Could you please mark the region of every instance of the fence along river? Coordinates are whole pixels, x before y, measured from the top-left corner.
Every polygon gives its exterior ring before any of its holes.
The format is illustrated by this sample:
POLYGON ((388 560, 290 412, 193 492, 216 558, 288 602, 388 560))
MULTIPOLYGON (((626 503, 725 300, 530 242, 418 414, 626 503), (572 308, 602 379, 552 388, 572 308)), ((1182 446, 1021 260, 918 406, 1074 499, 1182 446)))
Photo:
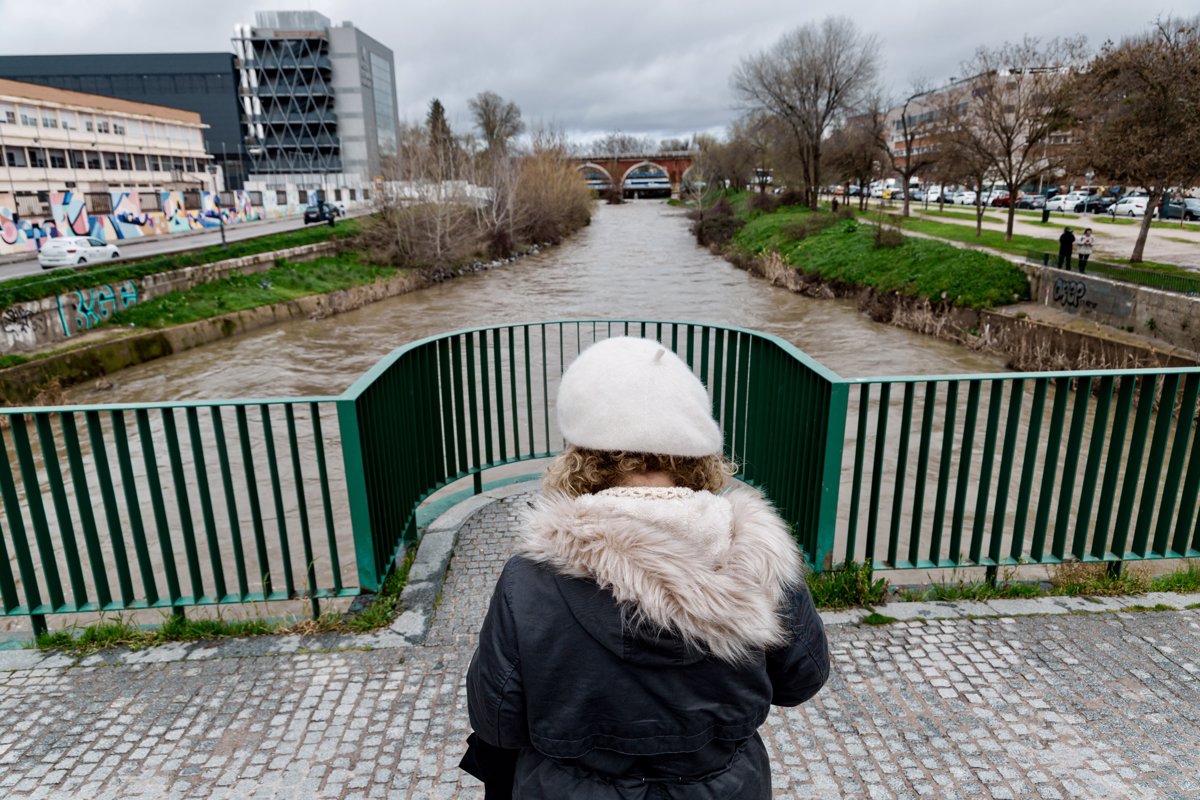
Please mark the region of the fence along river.
MULTIPOLYGON (((58 596, 83 593, 94 603, 136 594, 135 581, 155 580, 155 598, 187 595, 190 584, 212 598, 293 595, 307 585, 325 587, 324 595, 351 594, 357 587, 334 396, 397 346, 425 336, 472 326, 547 319, 678 319, 737 325, 778 335, 844 376, 999 373, 1000 360, 870 321, 849 302, 810 300, 764 284, 695 246, 679 213, 659 203, 599 208, 593 224, 564 246, 497 269, 330 318, 289 323, 117 373, 108 391, 85 385, 70 391, 70 403, 121 404, 122 410, 70 413, 9 435, 10 481, 0 474, 0 488, 55 535, 37 536, 23 564, 10 547, 6 553, 16 590, 47 561, 57 562, 58 596), (69 468, 73 482, 57 494, 25 477, 57 469, 43 460, 51 452, 69 468), (169 414, 126 407, 129 403, 195 401, 201 405, 169 414), (298 396, 304 402, 206 404, 213 398, 298 396), (82 551, 100 556, 106 570, 80 566, 82 551), (31 508, 24 490, 38 485, 42 499, 31 508), (130 526, 144 529, 141 538, 121 532, 130 526), (150 487, 141 497, 132 486, 150 487)), ((981 395, 979 379, 933 391, 920 383, 849 390, 835 552, 905 566, 949 565, 968 555, 1008 554, 1017 515, 1028 512, 1030 490, 1091 449, 1091 412, 1070 416, 1072 444, 1014 471, 1012 455, 1018 443, 1038 442, 1042 415, 1061 428, 1070 389, 1064 381, 996 386, 981 395), (935 457, 947 448, 968 453, 951 475, 950 460, 935 457), (983 538, 983 523, 1010 532, 1008 540, 983 538), (996 497, 1023 497, 1020 510, 996 497), (910 490, 930 484, 929 499, 910 490), (958 436, 941 437, 946 426, 958 436), (978 419, 978 431, 963 422, 978 419)), ((1145 425, 1136 424, 1117 437, 1123 445, 1145 425)), ((42 584, 42 598, 53 600, 56 588, 42 584)), ((1058 497, 1079 498, 1077 484, 1058 497)))

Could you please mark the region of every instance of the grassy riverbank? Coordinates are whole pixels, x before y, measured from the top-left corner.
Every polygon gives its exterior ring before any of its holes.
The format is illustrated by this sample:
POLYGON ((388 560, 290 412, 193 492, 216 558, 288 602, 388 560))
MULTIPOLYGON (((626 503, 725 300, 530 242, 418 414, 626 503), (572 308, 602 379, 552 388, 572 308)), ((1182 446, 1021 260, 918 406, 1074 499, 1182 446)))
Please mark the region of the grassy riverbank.
POLYGON ((1002 258, 936 241, 905 237, 895 230, 877 228, 847 216, 839 216, 789 205, 770 212, 743 209, 738 215, 743 224, 726 246, 734 257, 755 257, 776 252, 789 267, 832 283, 870 288, 879 292, 978 309, 1010 303, 1027 295, 1027 281, 1020 269, 1002 258))
POLYGON ((345 240, 357 235, 361 226, 357 219, 347 219, 332 227, 321 225, 266 235, 234 242, 135 260, 118 261, 113 264, 75 269, 61 269, 43 274, 22 277, 0 282, 0 308, 17 303, 50 297, 74 290, 86 289, 105 284, 113 284, 173 270, 333 240, 345 240))
POLYGON ((247 275, 238 274, 134 305, 113 317, 112 323, 132 325, 139 328, 160 328, 197 321, 225 314, 371 283, 408 272, 394 268, 369 265, 356 253, 345 253, 302 262, 280 261, 277 266, 264 272, 247 275))

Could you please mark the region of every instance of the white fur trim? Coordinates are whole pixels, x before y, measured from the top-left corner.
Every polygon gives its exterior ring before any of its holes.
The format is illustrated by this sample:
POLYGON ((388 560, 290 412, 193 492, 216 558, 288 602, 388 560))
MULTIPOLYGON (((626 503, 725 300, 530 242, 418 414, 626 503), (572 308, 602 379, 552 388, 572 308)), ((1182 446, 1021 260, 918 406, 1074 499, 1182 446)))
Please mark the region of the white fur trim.
POLYGON ((717 657, 733 663, 743 661, 755 651, 787 641, 779 613, 786 591, 803 579, 802 559, 786 525, 759 492, 745 486, 719 496, 706 492, 667 498, 599 494, 576 497, 553 495, 539 498, 528 517, 525 534, 516 551, 565 575, 592 579, 630 611, 632 621, 651 623, 705 647, 717 657))
POLYGON ((653 340, 630 337, 616 337, 593 344, 573 362, 562 377, 557 403, 558 424, 565 439, 576 446, 595 450, 636 452, 692 457, 712 455, 722 452, 723 437, 711 413, 711 402, 702 383, 681 359, 653 340))

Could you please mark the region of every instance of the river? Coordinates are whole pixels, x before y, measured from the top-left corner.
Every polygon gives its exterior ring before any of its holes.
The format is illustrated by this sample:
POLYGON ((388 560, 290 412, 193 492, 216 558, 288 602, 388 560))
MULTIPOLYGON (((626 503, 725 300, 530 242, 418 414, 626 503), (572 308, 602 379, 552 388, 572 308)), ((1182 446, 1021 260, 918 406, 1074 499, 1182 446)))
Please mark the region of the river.
POLYGON ((656 200, 597 207, 592 224, 561 246, 490 271, 475 274, 329 318, 288 322, 128 369, 109 377, 111 390, 85 384, 68 391, 69 402, 98 403, 338 394, 387 352, 410 341, 441 332, 482 325, 560 319, 661 319, 738 325, 779 335, 844 377, 919 374, 1002 372, 1001 359, 868 319, 850 300, 814 300, 767 284, 696 245, 683 212, 656 200))

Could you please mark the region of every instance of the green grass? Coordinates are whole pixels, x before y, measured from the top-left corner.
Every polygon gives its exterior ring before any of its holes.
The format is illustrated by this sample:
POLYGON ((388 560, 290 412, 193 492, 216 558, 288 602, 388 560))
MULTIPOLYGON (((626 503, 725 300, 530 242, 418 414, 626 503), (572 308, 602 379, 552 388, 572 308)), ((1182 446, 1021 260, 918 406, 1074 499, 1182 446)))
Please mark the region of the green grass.
POLYGON ((1169 611, 1176 611, 1175 607, 1165 604, 1160 603, 1153 606, 1139 605, 1132 605, 1121 608, 1120 611, 1125 612, 1146 612, 1169 611))
MULTIPOLYGON (((732 247, 747 254, 757 255, 772 250, 779 252, 787 263, 827 281, 874 288, 882 293, 897 292, 904 296, 974 308, 987 308, 1010 303, 1026 296, 1028 283, 1021 270, 1003 258, 926 239, 905 238, 898 247, 876 248, 874 228, 851 219, 841 220, 818 234, 796 241, 786 235, 789 224, 797 222, 810 212, 794 208, 750 220, 734 238, 732 247)), ((945 223, 922 222, 926 225, 962 232, 965 228, 945 223)))
MULTIPOLYGON (((931 205, 930 210, 924 210, 921 206, 913 205, 910 210, 921 214, 921 216, 943 218, 967 222, 973 225, 975 221, 975 215, 973 211, 967 212, 937 211, 935 206, 931 205)), ((985 213, 982 219, 985 222, 998 223, 1004 223, 1004 218, 985 213)))
POLYGON ((896 618, 880 614, 876 612, 872 612, 861 619, 861 624, 876 626, 894 623, 898 621, 896 618))
POLYGON ((348 253, 302 262, 281 261, 276 267, 264 272, 247 275, 238 274, 139 303, 115 315, 109 320, 110 324, 131 324, 139 328, 159 328, 207 319, 216 316, 358 285, 368 284, 399 274, 395 269, 364 264, 358 254, 348 253))
POLYGON ((977 237, 973 225, 968 226, 938 221, 911 218, 907 220, 892 220, 905 229, 943 239, 981 246, 1007 253, 1024 256, 1028 251, 1033 250, 1057 252, 1058 246, 1057 238, 1042 238, 1018 234, 1014 234, 1011 241, 1005 240, 1004 232, 984 229, 977 237))
POLYGON ((1200 610, 1200 602, 1191 604, 1185 607, 1185 610, 1200 610))
POLYGON ((1155 577, 1150 582, 1149 590, 1153 592, 1170 592, 1189 593, 1200 592, 1200 562, 1189 562, 1185 569, 1173 573, 1155 577))
POLYGON ((118 261, 113 264, 75 269, 61 269, 46 273, 0 282, 0 308, 16 303, 50 297, 69 291, 122 282, 177 269, 326 241, 346 239, 354 236, 360 228, 358 220, 350 218, 333 227, 321 225, 232 242, 227 246, 219 245, 143 259, 118 261))
POLYGON ((1106 563, 1086 563, 1072 562, 1057 565, 1051 578, 1052 595, 1089 596, 1111 596, 1143 594, 1150 588, 1150 579, 1143 571, 1127 566, 1119 575, 1109 575, 1106 563))
POLYGON ((39 634, 32 646, 42 650, 57 650, 80 656, 115 647, 137 650, 172 642, 205 640, 274 634, 366 633, 388 625, 393 621, 399 608, 400 598, 417 551, 416 547, 410 547, 399 564, 367 607, 358 613, 345 615, 329 612, 313 620, 276 620, 260 618, 226 620, 219 615, 211 619, 193 619, 168 614, 160 626, 143 626, 134 624, 120 615, 82 628, 70 628, 39 634))
POLYGON ((986 581, 975 581, 969 582, 961 580, 941 582, 919 590, 902 590, 899 595, 901 600, 921 602, 940 601, 957 601, 961 600, 984 601, 995 599, 1030 598, 1044 596, 1048 594, 1037 585, 1006 580, 991 584, 986 581))
POLYGON ((871 564, 853 562, 847 562, 841 569, 817 573, 809 573, 807 583, 815 604, 819 608, 830 610, 858 607, 868 607, 885 602, 888 589, 887 581, 883 578, 874 579, 871 564))

